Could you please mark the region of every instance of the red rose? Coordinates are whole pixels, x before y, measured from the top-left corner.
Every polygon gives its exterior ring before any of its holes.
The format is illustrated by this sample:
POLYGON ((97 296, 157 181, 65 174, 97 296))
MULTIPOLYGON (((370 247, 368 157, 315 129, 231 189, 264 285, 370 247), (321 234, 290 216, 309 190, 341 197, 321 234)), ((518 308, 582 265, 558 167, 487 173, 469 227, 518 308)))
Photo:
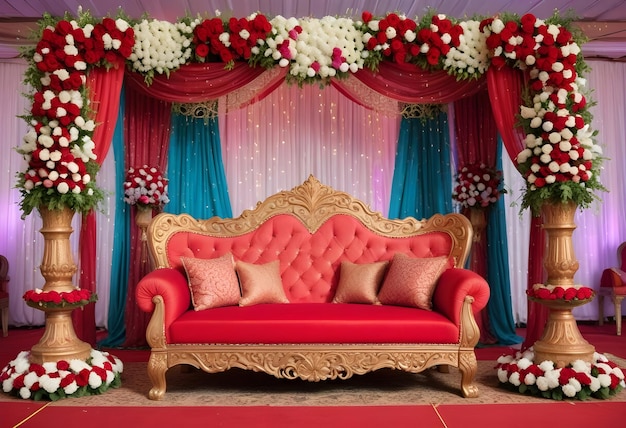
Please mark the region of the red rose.
POLYGON ((431 47, 427 54, 427 60, 428 64, 435 66, 439 63, 440 56, 441 54, 440 50, 435 47, 431 47))
POLYGON ((70 373, 61 379, 60 387, 64 388, 68 386, 73 382, 77 379, 76 378, 75 374, 71 373, 70 373))
POLYGON ((209 53, 209 48, 207 45, 203 44, 198 44, 195 49, 196 55, 202 58, 205 58, 209 53))
POLYGON ((76 377, 76 382, 79 387, 86 386, 88 385, 90 370, 86 368, 80 371, 76 377))
POLYGON ((555 297, 559 299, 563 298, 564 294, 565 294, 565 290, 563 287, 559 286, 558 286, 554 288, 552 292, 555 296, 555 297))
POLYGON ((531 14, 526 14, 521 17, 521 23, 522 29, 525 33, 529 34, 533 34, 534 32, 534 28, 536 20, 535 16, 531 14))
POLYGON ((479 29, 482 33, 485 27, 491 25, 494 19, 493 17, 489 17, 491 18, 487 18, 481 21, 479 25, 479 29))
POLYGON ((68 362, 64 360, 61 360, 57 362, 57 369, 60 371, 68 371, 70 366, 68 362))
POLYGON ((13 388, 15 389, 19 389, 23 387, 24 387, 24 382, 25 374, 22 374, 20 375, 14 379, 13 384, 13 388))
POLYGON ((368 11, 364 11, 362 14, 362 19, 365 23, 369 23, 371 21, 373 17, 372 13, 368 11))
POLYGON ((577 293, 577 290, 574 288, 569 288, 565 291, 564 298, 566 300, 572 300, 576 297, 577 293))
POLYGON ((500 35, 495 33, 488 36, 486 42, 488 48, 492 50, 493 50, 499 46, 500 46, 502 39, 500 35))
POLYGON ((43 376, 46 372, 45 368, 41 365, 36 363, 31 363, 30 366, 30 371, 35 372, 38 377, 39 377, 43 376))

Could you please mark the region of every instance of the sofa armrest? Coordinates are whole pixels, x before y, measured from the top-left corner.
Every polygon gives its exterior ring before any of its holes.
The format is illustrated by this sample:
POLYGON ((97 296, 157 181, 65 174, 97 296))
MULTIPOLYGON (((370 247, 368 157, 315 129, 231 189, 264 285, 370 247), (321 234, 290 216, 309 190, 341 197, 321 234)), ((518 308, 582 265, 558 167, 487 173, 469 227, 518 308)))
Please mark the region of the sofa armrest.
POLYGON ((155 310, 156 296, 161 296, 163 302, 164 324, 164 331, 167 332, 172 322, 189 309, 191 302, 191 295, 185 275, 176 269, 168 268, 161 268, 153 271, 144 276, 139 282, 136 289, 136 296, 137 304, 141 310, 152 313, 155 310))
POLYGON ((490 294, 489 286, 486 280, 478 274, 468 269, 452 268, 444 271, 439 279, 433 295, 433 303, 434 309, 447 317, 457 325, 460 325, 462 309, 465 300, 467 296, 474 298, 471 307, 474 315, 485 307, 488 301, 490 294))

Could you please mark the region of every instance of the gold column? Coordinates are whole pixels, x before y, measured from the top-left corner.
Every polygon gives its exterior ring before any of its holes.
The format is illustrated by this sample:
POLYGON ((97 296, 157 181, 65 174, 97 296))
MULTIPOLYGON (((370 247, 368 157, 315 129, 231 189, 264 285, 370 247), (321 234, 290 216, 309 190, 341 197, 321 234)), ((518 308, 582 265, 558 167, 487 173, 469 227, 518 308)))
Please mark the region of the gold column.
MULTIPOLYGON (((569 301, 533 299, 549 308, 549 316, 541 338, 534 343, 535 359, 537 363, 546 360, 553 361, 557 367, 563 367, 579 359, 584 361, 591 362, 596 349, 582 337, 572 312, 573 308, 587 303, 593 299, 569 301)), ((544 203, 542 207, 543 227, 546 233, 547 243, 546 253, 544 259, 544 266, 547 272, 547 286, 560 286, 566 289, 574 286, 574 276, 580 265, 575 257, 572 239, 573 232, 576 227, 574 220, 577 204, 570 203, 544 203)))
MULTIPOLYGON (((43 226, 40 231, 44 237, 44 251, 42 263, 40 269, 45 281, 43 291, 71 292, 75 288, 72 282, 72 277, 78 269, 74 263, 69 239, 72 231, 71 222, 75 212, 67 208, 56 210, 51 210, 41 207, 39 211, 43 221, 43 226)), ((45 331, 39 342, 31 348, 30 359, 31 363, 56 362, 62 360, 76 359, 85 360, 89 358, 91 351, 91 345, 82 341, 76 336, 72 322, 71 313, 77 306, 68 306, 60 308, 47 308, 32 304, 28 304, 33 307, 44 311, 46 316, 45 331)))

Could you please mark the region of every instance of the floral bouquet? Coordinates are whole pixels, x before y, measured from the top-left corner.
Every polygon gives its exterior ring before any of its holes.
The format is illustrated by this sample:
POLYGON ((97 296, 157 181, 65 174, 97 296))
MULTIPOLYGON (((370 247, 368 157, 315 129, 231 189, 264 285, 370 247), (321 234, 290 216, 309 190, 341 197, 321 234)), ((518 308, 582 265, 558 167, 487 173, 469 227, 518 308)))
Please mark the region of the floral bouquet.
POLYGON ((23 298, 29 305, 44 308, 56 308, 81 306, 97 301, 97 295, 86 289, 77 288, 69 292, 45 291, 41 289, 28 290, 24 295, 23 298))
POLYGON ((235 61, 240 59, 249 60, 253 54, 258 54, 272 28, 270 23, 264 14, 255 13, 245 18, 239 18, 231 17, 226 23, 219 17, 207 19, 196 25, 193 31, 193 44, 195 48, 195 57, 200 62, 208 62, 213 57, 225 63, 227 69, 233 67, 235 61))
POLYGON ((124 201, 129 204, 152 208, 160 207, 169 202, 168 193, 168 181, 160 172, 158 168, 144 165, 139 168, 130 168, 127 173, 126 180, 123 185, 124 189, 124 201))
POLYGON ((356 72, 363 67, 362 49, 363 49, 362 35, 350 18, 338 18, 327 16, 321 19, 303 18, 299 19, 293 18, 288 19, 279 15, 271 20, 272 29, 263 47, 251 59, 251 64, 259 64, 264 67, 269 68, 277 65, 290 70, 286 78, 299 84, 321 80, 323 82, 333 77, 341 77, 356 72))
POLYGON ((459 170, 456 178, 457 184, 453 191, 453 199, 457 200, 463 208, 485 208, 497 202, 501 194, 506 193, 505 189, 501 189, 502 181, 502 173, 486 166, 486 164, 476 164, 466 165, 459 170))
MULTIPOLYGON (((460 47, 465 29, 460 25, 454 23, 443 14, 426 15, 419 24, 403 15, 391 13, 380 19, 373 17, 371 13, 366 11, 362 15, 363 23, 362 28, 365 47, 366 65, 371 69, 376 70, 380 61, 386 59, 396 63, 414 63, 426 68, 432 68, 439 69, 444 67, 444 62, 448 55, 455 54, 450 50, 460 47)), ((452 63, 448 63, 447 69, 451 67, 452 63)))

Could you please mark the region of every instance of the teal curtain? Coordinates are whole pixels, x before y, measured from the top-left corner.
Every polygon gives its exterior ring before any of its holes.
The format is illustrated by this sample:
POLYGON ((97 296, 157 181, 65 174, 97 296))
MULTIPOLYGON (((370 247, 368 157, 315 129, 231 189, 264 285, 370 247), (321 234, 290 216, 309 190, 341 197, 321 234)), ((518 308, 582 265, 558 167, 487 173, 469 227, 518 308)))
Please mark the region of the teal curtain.
MULTIPOLYGON (((107 325, 108 335, 99 345, 105 347, 118 347, 125 341, 125 326, 124 317, 128 284, 128 278, 130 254, 130 231, 131 225, 130 206, 124 202, 123 192, 116 192, 116 199, 115 222, 109 298, 108 318, 107 325)), ((116 189, 123 189, 123 183, 125 179, 124 130, 125 98, 125 92, 122 88, 117 122, 112 141, 113 152, 115 163, 116 189)))
MULTIPOLYGON (((497 338, 498 345, 510 345, 523 342, 523 338, 516 334, 512 310, 508 255, 508 247, 504 198, 500 197, 496 205, 489 210, 487 229, 488 242, 487 249, 487 280, 490 285, 491 294, 488 302, 487 309, 491 333, 497 338)), ((498 137, 496 169, 502 171, 502 140, 498 137)))
POLYGON ((452 200, 452 179, 450 162, 450 140, 447 113, 442 111, 437 116, 427 120, 414 118, 403 118, 401 123, 398 141, 390 201, 389 218, 402 218, 410 216, 420 219, 429 217, 437 213, 449 213, 453 211, 452 200))
POLYGON ((195 218, 204 219, 214 216, 227 217, 232 217, 232 212, 222 157, 218 121, 217 117, 208 119, 193 118, 173 113, 172 118, 172 127, 169 147, 167 177, 169 181, 168 190, 170 201, 165 207, 165 211, 172 213, 186 213, 195 218))

